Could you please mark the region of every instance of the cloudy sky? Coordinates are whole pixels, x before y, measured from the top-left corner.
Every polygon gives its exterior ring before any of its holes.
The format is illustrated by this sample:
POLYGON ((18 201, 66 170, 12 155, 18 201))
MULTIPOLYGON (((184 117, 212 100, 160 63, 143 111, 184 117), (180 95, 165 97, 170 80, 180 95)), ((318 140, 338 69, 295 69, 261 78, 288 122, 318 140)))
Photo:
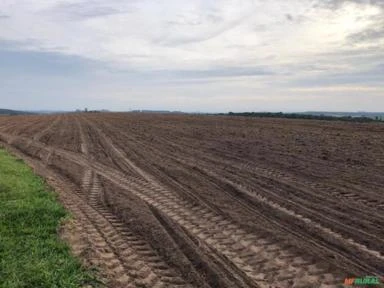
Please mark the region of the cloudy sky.
POLYGON ((169 0, 0 0, 0 108, 27 109, 73 109, 80 108, 121 110, 140 109, 160 109, 209 112, 230 111, 295 111, 312 110, 345 111, 384 111, 384 0, 270 0, 193 0, 189 1, 169 0))

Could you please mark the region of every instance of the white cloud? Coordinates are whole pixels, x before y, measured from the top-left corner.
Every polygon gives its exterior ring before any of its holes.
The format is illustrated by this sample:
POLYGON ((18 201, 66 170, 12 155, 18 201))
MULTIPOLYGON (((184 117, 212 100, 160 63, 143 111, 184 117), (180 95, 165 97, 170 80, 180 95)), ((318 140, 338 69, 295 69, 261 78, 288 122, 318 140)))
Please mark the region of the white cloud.
POLYGON ((192 1, 186 2, 174 1, 66 1, 23 1, 13 0, 0 3, 0 11, 10 16, 0 28, 0 39, 21 41, 34 38, 36 44, 29 48, 57 51, 116 63, 140 69, 174 68, 219 66, 223 64, 242 65, 263 62, 281 63, 299 61, 298 57, 308 57, 319 52, 331 51, 342 47, 346 36, 360 31, 372 24, 371 17, 380 13, 379 7, 352 3, 345 5, 336 12, 326 9, 314 8, 311 1, 296 0, 290 1, 237 1, 233 0, 213 1, 192 1), (274 61, 267 57, 274 54, 274 61))
MULTIPOLYGON (((19 49, 51 52, 77 56, 102 62, 108 68, 106 74, 127 71, 137 71, 159 79, 151 82, 190 85, 196 85, 188 91, 197 95, 202 84, 215 83, 214 93, 223 93, 227 82, 238 86, 244 97, 251 97, 251 92, 264 87, 263 93, 278 85, 292 89, 312 89, 307 87, 301 88, 299 83, 333 74, 351 74, 363 69, 368 74, 375 69, 378 60, 384 53, 383 38, 378 39, 384 29, 380 30, 376 23, 383 23, 383 6, 377 1, 344 1, 340 0, 326 1, 294 0, 290 1, 234 0, 196 0, 192 1, 116 0, 72 0, 68 1, 22 0, 2 0, 0 6, 0 29, 0 40, 20 42, 19 49), (239 85, 240 78, 246 85, 239 85), (367 50, 371 57, 365 57, 367 50)), ((370 92, 369 83, 358 83, 361 91, 370 92)), ((119 88, 121 95, 129 88, 119 88)), ((324 88, 330 90, 338 84, 324 88)), ((319 89, 315 82, 313 89, 319 89)))

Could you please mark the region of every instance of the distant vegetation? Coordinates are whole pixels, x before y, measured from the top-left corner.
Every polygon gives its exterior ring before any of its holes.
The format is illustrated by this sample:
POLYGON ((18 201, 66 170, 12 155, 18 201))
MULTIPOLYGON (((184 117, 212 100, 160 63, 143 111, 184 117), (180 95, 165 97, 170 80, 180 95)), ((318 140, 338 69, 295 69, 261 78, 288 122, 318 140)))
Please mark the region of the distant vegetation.
POLYGON ((362 115, 358 116, 357 113, 352 113, 348 115, 340 113, 339 114, 335 113, 335 115, 330 115, 330 113, 324 114, 317 112, 313 114, 299 113, 265 112, 244 112, 236 113, 231 112, 227 113, 220 113, 219 115, 239 116, 252 117, 260 117, 277 118, 300 119, 324 120, 333 121, 338 121, 361 122, 384 122, 384 114, 364 113, 367 115, 362 115))
POLYGON ((0 109, 0 115, 25 115, 34 114, 30 112, 21 111, 6 109, 0 109))

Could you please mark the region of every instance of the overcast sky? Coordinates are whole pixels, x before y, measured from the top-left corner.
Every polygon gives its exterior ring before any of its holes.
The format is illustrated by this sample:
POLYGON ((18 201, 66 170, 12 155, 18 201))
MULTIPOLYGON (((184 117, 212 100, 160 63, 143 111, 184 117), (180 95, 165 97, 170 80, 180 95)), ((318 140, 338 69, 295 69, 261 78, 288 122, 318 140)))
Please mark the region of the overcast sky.
POLYGON ((312 110, 345 111, 384 111, 384 0, 313 0, 242 1, 238 0, 165 0, 161 1, 149 0, 0 0, 0 108, 27 109, 73 109, 80 108, 120 110, 141 109, 160 109, 207 112, 232 111, 297 111, 312 110))

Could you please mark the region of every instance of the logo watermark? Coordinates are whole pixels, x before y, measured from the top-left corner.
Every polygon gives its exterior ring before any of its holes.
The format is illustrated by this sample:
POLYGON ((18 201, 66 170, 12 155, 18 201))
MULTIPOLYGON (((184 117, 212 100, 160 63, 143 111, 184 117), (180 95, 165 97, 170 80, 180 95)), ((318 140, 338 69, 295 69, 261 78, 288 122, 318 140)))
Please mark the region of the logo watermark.
POLYGON ((344 283, 344 285, 351 286, 357 286, 366 285, 364 286, 371 285, 379 285, 384 283, 383 281, 384 279, 379 278, 381 277, 371 276, 366 276, 364 277, 359 277, 345 278, 344 283))

